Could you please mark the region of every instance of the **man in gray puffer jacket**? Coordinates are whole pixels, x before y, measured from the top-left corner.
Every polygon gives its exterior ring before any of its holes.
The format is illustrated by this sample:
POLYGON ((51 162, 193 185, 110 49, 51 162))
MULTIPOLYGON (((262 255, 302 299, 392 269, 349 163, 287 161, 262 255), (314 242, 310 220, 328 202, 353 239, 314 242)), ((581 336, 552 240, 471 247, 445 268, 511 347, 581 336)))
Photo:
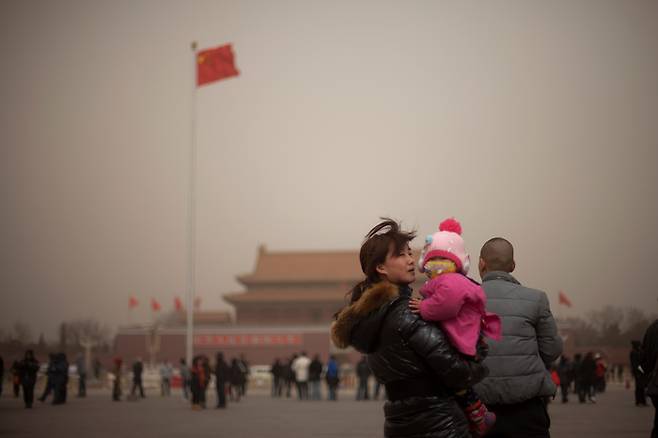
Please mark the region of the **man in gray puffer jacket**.
POLYGON ((562 354, 562 340, 558 335, 555 321, 552 315, 547 297, 544 292, 522 286, 511 274, 515 267, 512 244, 505 239, 497 237, 486 242, 481 250, 479 264, 480 275, 483 282, 482 286, 487 296, 487 311, 498 314, 502 320, 503 334, 501 341, 489 341, 490 351, 484 362, 491 372, 475 389, 490 410, 497 415, 496 424, 486 437, 517 437, 530 438, 549 437, 550 420, 546 408, 546 397, 555 395, 556 387, 550 377, 548 366, 562 354))

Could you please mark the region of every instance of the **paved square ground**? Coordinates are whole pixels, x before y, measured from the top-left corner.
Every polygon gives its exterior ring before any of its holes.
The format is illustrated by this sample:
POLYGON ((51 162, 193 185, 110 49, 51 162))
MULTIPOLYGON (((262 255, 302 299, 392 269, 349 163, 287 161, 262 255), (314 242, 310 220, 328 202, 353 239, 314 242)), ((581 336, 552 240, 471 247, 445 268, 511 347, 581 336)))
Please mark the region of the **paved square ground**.
MULTIPOLYGON (((343 392, 339 401, 300 402, 293 399, 272 399, 264 392, 251 393, 239 403, 230 404, 227 410, 211 409, 215 401, 209 390, 209 409, 193 412, 178 392, 167 398, 148 393, 145 400, 112 402, 108 390, 95 390, 85 399, 71 398, 65 406, 54 406, 37 402, 32 410, 24 410, 21 401, 10 396, 5 385, 5 391, 0 401, 0 436, 21 438, 34 437, 69 437, 76 436, 100 438, 135 437, 232 437, 292 438, 303 437, 332 437, 349 438, 382 436, 383 426, 382 401, 355 402, 353 392, 343 392)), ((560 403, 553 402, 549 408, 552 419, 552 437, 557 438, 649 438, 654 408, 636 408, 633 402, 633 392, 618 385, 611 385, 606 393, 599 395, 597 404, 560 403)))

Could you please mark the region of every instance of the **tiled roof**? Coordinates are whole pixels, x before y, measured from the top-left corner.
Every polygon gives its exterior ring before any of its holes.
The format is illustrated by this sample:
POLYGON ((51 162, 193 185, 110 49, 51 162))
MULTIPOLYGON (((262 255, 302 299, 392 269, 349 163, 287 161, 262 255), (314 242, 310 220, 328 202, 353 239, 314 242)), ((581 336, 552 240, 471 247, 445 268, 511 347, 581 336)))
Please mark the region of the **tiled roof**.
POLYGON ((260 247, 256 267, 253 273, 240 276, 238 280, 245 284, 262 283, 273 283, 334 282, 357 283, 363 276, 359 266, 358 251, 288 252, 268 252, 265 247, 260 247))

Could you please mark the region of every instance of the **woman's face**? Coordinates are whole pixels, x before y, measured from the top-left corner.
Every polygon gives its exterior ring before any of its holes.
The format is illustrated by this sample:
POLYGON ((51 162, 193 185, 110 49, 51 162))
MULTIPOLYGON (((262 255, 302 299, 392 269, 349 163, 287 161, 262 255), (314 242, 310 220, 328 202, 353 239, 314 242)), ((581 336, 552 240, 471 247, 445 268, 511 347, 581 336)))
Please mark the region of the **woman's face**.
POLYGON ((415 262, 412 251, 409 245, 405 245, 402 251, 396 253, 394 247, 390 250, 386 258, 385 262, 377 266, 377 271, 381 277, 394 284, 403 285, 407 285, 413 283, 415 280, 415 262))

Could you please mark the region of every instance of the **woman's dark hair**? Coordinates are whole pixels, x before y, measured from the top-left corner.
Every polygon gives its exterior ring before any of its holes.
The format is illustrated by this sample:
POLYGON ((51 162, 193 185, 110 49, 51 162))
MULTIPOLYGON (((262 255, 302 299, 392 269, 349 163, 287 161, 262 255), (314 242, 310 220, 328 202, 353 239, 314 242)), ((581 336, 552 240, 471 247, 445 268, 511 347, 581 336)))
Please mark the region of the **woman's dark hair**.
POLYGON ((366 277, 365 279, 354 286, 348 294, 351 303, 357 301, 365 290, 372 285, 382 280, 377 270, 377 266, 385 262, 386 258, 390 251, 397 253, 403 251, 408 243, 415 238, 415 231, 408 232, 402 231, 399 223, 389 218, 382 218, 381 222, 370 230, 366 235, 360 250, 359 256, 361 268, 366 277))

